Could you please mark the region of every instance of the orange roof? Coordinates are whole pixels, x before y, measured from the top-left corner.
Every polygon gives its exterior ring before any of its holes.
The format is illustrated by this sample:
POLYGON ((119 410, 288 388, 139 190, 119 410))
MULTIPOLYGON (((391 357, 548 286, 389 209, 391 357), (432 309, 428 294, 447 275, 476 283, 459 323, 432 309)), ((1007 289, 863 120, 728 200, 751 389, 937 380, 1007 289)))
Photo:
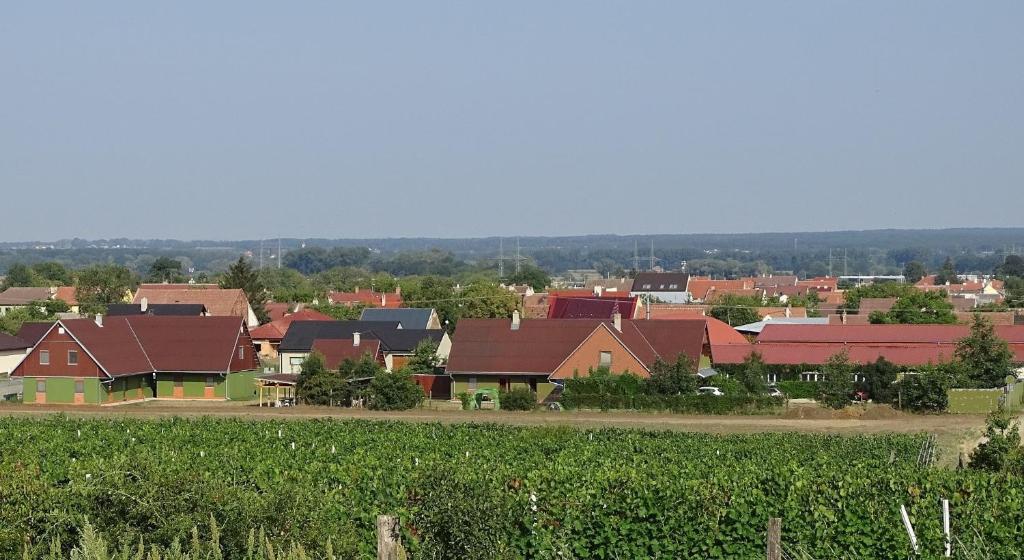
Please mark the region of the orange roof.
POLYGON ((754 288, 753 281, 744 279, 736 280, 713 280, 709 278, 699 277, 691 277, 688 283, 688 290, 693 298, 699 300, 706 300, 709 296, 711 291, 720 292, 731 292, 737 290, 749 290, 754 288))
POLYGON ((263 325, 252 330, 250 334, 254 340, 281 340, 287 332, 289 326, 296 321, 333 321, 334 318, 325 314, 309 309, 306 309, 290 314, 263 325))
POLYGON ((54 299, 62 300, 70 306, 74 306, 78 305, 76 294, 76 288, 73 286, 62 286, 56 288, 56 291, 54 295, 54 299))
MULTIPOLYGON (((705 305, 681 304, 652 304, 650 307, 650 315, 651 319, 663 320, 682 319, 690 319, 705 316, 707 311, 710 307, 705 305)), ((646 309, 640 312, 641 317, 646 317, 646 309)))
POLYGON ((706 317, 707 334, 709 344, 714 346, 726 344, 749 344, 748 340, 731 326, 724 322, 712 317, 706 317))
POLYGON ((803 318, 807 317, 807 310, 803 307, 758 307, 757 310, 758 314, 763 318, 769 315, 777 317, 785 317, 788 309, 790 317, 794 317, 803 318))
POLYGON ((169 304, 180 303, 203 304, 211 316, 236 316, 248 320, 249 302, 242 289, 198 288, 167 288, 168 285, 145 285, 136 292, 133 304, 140 304, 143 298, 150 304, 169 304))
POLYGON ((356 304, 388 308, 398 308, 402 306, 403 299, 401 295, 397 293, 385 293, 369 291, 343 292, 332 292, 328 293, 328 300, 333 304, 355 305, 356 304))

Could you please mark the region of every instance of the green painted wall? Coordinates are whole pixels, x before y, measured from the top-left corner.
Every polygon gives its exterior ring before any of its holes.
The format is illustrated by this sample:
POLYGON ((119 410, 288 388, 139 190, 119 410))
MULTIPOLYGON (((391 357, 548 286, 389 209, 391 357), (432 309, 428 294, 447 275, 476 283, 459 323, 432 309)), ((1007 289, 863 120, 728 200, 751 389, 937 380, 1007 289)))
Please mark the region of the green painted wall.
POLYGON ((228 374, 225 391, 228 399, 243 401, 254 400, 258 397, 257 389, 256 378, 262 372, 255 370, 228 374))
MULTIPOLYGON (((44 379, 46 384, 46 402, 54 404, 74 404, 74 398, 75 378, 55 377, 36 378, 30 377, 23 380, 23 403, 36 403, 36 387, 39 379, 44 379)), ((83 379, 83 395, 85 404, 98 404, 105 401, 106 391, 98 378, 83 379)))
MULTIPOLYGON (((207 374, 182 374, 183 399, 204 399, 207 374)), ((174 398, 174 383, 175 373, 158 373, 157 378, 157 398, 174 398)), ((217 374, 213 374, 214 382, 214 397, 219 398, 225 398, 224 376, 217 374)))
MULTIPOLYGON (((546 377, 542 376, 537 376, 537 400, 539 402, 546 398, 554 389, 554 385, 548 382, 546 377)), ((471 392, 469 385, 469 376, 457 375, 453 375, 453 397, 463 392, 471 392)), ((495 376, 476 376, 476 387, 480 389, 488 389, 499 390, 499 379, 495 376)), ((519 377, 510 377, 509 389, 524 388, 529 388, 529 378, 519 377)))

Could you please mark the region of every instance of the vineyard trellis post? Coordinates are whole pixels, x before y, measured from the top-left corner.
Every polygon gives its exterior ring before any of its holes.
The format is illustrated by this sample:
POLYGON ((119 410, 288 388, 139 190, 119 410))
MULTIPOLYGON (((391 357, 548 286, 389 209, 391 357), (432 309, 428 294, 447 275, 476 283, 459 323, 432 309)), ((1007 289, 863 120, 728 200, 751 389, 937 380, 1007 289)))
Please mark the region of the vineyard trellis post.
POLYGON ((379 515, 377 519, 377 560, 397 560, 404 559, 403 550, 400 543, 399 522, 397 516, 379 515))
POLYGON ((770 518, 768 522, 767 533, 767 560, 782 560, 781 531, 782 518, 770 518))

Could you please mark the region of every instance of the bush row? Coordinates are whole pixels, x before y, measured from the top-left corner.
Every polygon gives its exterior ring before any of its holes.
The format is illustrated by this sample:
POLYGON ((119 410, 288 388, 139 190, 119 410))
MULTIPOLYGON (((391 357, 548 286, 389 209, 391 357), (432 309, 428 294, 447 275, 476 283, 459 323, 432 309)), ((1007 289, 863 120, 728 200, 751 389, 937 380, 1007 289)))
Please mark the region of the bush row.
POLYGON ((626 409, 660 411, 669 411, 677 413, 702 414, 739 414, 758 413, 775 410, 784 404, 782 399, 764 396, 732 395, 717 396, 699 395, 677 395, 673 396, 653 395, 622 395, 566 393, 561 400, 564 407, 571 409, 587 408, 607 410, 612 409, 626 409))

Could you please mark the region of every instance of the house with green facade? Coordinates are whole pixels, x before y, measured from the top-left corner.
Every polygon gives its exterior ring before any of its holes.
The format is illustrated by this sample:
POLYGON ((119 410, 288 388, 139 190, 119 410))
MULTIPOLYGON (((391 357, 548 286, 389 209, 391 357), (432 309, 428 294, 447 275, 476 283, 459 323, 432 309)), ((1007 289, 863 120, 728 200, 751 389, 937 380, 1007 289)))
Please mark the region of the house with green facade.
POLYGON ((238 317, 170 316, 130 315, 124 316, 61 320, 51 326, 11 375, 23 379, 23 398, 26 403, 51 404, 111 404, 152 399, 197 400, 253 399, 256 394, 255 378, 261 365, 244 320, 238 317))

